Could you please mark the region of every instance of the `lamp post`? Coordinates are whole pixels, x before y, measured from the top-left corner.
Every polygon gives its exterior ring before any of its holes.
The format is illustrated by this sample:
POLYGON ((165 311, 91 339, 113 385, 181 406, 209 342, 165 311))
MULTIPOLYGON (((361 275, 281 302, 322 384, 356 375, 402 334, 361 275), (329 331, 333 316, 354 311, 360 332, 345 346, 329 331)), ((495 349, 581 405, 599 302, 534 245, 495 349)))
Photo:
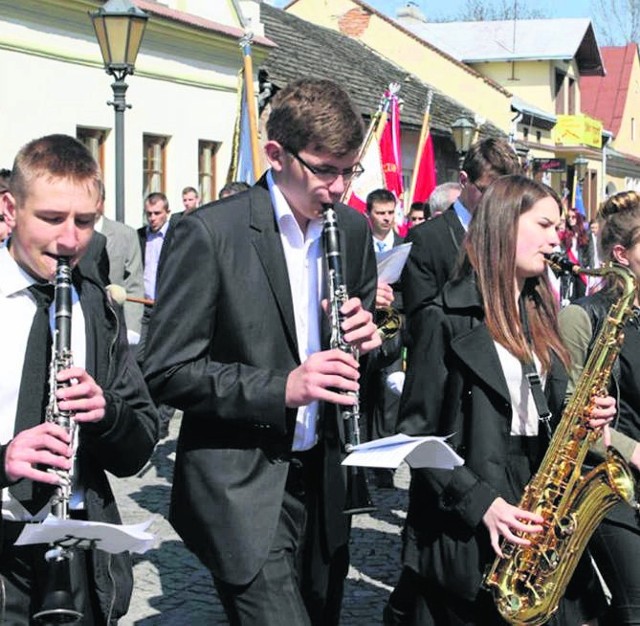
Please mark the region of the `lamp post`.
POLYGON ((462 166, 462 162, 472 143, 476 128, 475 125, 466 118, 459 118, 451 124, 451 130, 456 150, 459 155, 460 167, 462 166))
POLYGON ((578 183, 581 184, 586 176, 588 166, 589 162, 586 158, 581 155, 574 160, 574 164, 575 174, 577 178, 578 183))
POLYGON ((124 111, 132 106, 126 103, 125 95, 128 86, 125 81, 126 76, 134 72, 135 61, 139 51, 148 18, 147 14, 133 5, 129 0, 108 0, 99 10, 89 13, 100 48, 106 72, 115 78, 112 86, 114 100, 107 105, 113 106, 115 111, 116 197, 116 220, 124 223, 125 192, 124 182, 124 111))

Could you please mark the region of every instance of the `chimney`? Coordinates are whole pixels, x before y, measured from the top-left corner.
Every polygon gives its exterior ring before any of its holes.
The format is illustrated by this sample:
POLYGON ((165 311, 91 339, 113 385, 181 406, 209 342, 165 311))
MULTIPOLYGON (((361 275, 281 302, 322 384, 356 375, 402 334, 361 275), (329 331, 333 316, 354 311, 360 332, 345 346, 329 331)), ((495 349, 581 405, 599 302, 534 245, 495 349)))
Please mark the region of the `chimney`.
POLYGON ((427 22, 427 19, 421 11, 416 3, 410 0, 405 7, 399 8, 396 13, 398 22, 403 26, 410 28, 427 22))

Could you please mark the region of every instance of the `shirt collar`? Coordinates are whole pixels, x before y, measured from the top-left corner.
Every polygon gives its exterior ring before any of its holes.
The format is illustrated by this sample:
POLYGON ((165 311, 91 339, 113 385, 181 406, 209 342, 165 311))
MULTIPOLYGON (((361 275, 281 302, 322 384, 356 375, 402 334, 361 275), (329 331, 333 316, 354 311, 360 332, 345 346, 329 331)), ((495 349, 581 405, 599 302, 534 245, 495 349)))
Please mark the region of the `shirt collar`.
POLYGON ((459 199, 456 199, 453 204, 453 208, 461 223, 465 230, 468 230, 469 224, 471 220, 472 215, 465 206, 461 203, 459 199))
POLYGON ((160 237, 164 238, 166 234, 167 230, 169 226, 169 217, 163 225, 160 230, 156 232, 152 232, 149 226, 146 227, 146 235, 147 239, 151 239, 160 237))
POLYGON ((392 228, 387 235, 381 240, 373 237, 374 242, 380 242, 384 243, 385 249, 386 250, 393 248, 394 240, 394 232, 392 228))
POLYGON ((0 296, 7 297, 16 294, 26 289, 37 281, 19 266, 10 254, 7 246, 0 247, 0 296))
MULTIPOLYGON (((298 223, 285 197, 273 179, 272 171, 270 169, 266 175, 267 182, 275 217, 279 227, 284 223, 295 223, 296 228, 302 233, 298 223)), ((322 231, 322 226, 323 222, 322 218, 315 218, 310 220, 307 226, 306 235, 302 235, 304 239, 315 239, 319 237, 322 231)))

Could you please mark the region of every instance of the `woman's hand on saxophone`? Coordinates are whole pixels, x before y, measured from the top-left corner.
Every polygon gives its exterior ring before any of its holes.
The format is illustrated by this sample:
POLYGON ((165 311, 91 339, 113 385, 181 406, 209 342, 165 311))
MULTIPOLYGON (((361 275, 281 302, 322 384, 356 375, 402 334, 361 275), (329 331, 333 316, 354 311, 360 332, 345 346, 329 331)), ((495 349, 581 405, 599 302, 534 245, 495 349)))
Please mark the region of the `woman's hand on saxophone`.
POLYGON ((67 387, 59 388, 56 392, 59 408, 64 411, 69 411, 73 413, 75 422, 97 422, 104 418, 106 403, 102 389, 86 371, 79 367, 72 367, 61 371, 57 375, 57 382, 63 382, 67 381, 71 384, 67 387))
POLYGON ((492 503, 485 513, 482 519, 489 532, 491 544, 497 556, 504 557, 500 547, 500 537, 504 537, 509 542, 521 545, 530 545, 529 540, 515 534, 515 532, 530 533, 536 533, 543 530, 543 518, 539 515, 519 508, 508 503, 502 498, 498 497, 492 503))
POLYGON ((38 468, 37 466, 45 466, 69 471, 72 464, 71 458, 72 452, 70 437, 66 430, 61 426, 50 422, 45 422, 34 427, 24 430, 19 433, 8 443, 5 455, 5 473, 9 481, 14 482, 26 478, 36 481, 56 485, 61 481, 56 474, 38 468))

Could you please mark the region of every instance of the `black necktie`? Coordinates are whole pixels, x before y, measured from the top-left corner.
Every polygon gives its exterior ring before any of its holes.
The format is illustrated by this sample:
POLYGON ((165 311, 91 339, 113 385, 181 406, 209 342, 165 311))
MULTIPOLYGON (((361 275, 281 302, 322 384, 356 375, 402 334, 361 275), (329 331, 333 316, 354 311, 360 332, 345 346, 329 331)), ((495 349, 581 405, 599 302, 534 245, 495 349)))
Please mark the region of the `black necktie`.
MULTIPOLYGON (((51 357, 51 335, 49 321, 49 309, 54 296, 54 286, 49 284, 34 284, 28 288, 38 305, 34 316, 27 344, 18 399, 14 434, 18 433, 36 426, 43 422, 49 394, 48 376, 51 357)), ((23 479, 10 487, 11 494, 33 514, 37 513, 46 503, 52 492, 52 486, 42 483, 35 483, 31 480, 23 479)))

